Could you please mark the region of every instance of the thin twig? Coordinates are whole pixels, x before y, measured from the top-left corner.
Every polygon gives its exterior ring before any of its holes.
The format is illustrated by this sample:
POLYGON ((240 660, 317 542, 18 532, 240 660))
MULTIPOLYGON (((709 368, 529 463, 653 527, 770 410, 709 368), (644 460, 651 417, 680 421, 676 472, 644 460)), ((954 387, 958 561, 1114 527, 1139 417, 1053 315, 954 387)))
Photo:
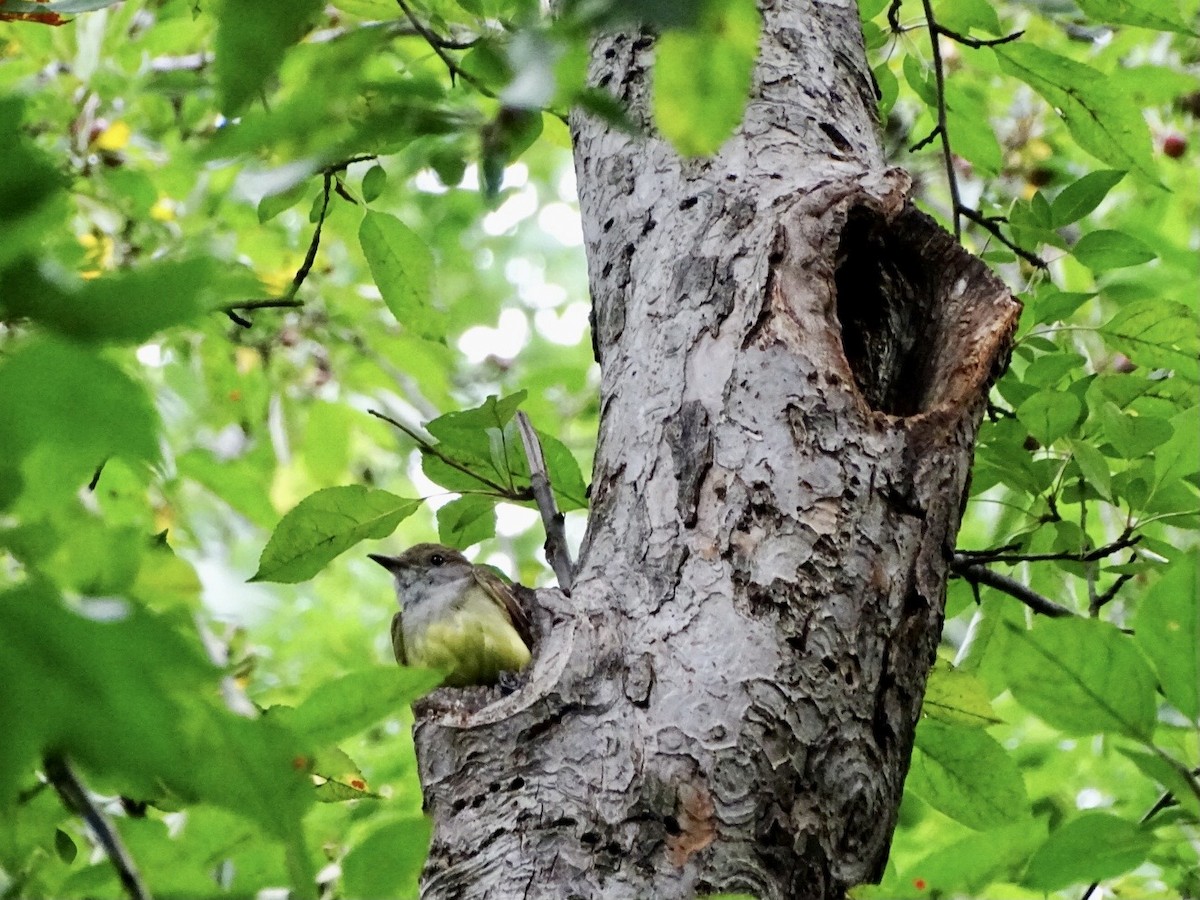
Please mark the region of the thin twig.
POLYGON ((944 69, 940 51, 938 26, 934 17, 930 0, 921 0, 930 35, 931 50, 936 84, 937 116, 937 127, 942 147, 942 152, 951 201, 953 232, 956 240, 961 239, 961 225, 959 219, 959 210, 961 204, 947 124, 947 112, 945 98, 945 88, 944 69))
POLYGON ((1039 256, 1019 246, 1005 236, 995 222, 971 208, 960 204, 957 208, 957 213, 983 228, 1017 255, 1039 269, 1048 270, 1048 264, 1039 256))
POLYGON ((1089 610, 1092 616, 1097 615, 1102 608, 1110 602, 1124 585, 1135 577, 1133 573, 1122 573, 1114 582, 1111 586, 1092 600, 1089 610))
POLYGON ((540 441, 527 415, 522 411, 517 411, 516 419, 530 470, 530 481, 546 534, 544 549, 547 559, 555 573, 560 587, 569 596, 573 581, 574 567, 566 540, 563 515, 557 508, 540 441))
POLYGON ((312 239, 302 265, 297 271, 284 299, 293 299, 312 268, 319 246, 321 233, 328 211, 334 174, 334 169, 330 168, 323 171, 323 191, 322 204, 312 239))
POLYGON ((952 559, 950 568, 953 573, 973 584, 982 584, 993 588, 1009 595, 1020 601, 1037 613, 1055 618, 1075 616, 1073 611, 1032 590, 1013 578, 990 570, 983 565, 972 563, 968 558, 956 553, 952 559))
POLYGON ((956 553, 970 563, 994 563, 1017 564, 1027 562, 1058 561, 1095 562, 1108 556, 1135 545, 1141 540, 1141 536, 1127 533, 1109 543, 1086 552, 1066 552, 1035 554, 1019 554, 1006 552, 1007 548, 1003 548, 999 551, 984 551, 963 550, 956 553))
POLYGON ((513 500, 526 500, 534 498, 525 492, 515 492, 470 469, 444 453, 411 428, 391 417, 374 409, 367 409, 368 414, 387 422, 403 432, 417 443, 420 450, 437 458, 453 468, 489 487, 499 496, 513 500))
POLYGON ((411 7, 406 0, 395 0, 414 29, 426 42, 447 68, 452 78, 460 78, 484 95, 490 98, 496 98, 495 94, 472 75, 464 70, 446 51, 447 42, 420 22, 411 7))
POLYGON ((116 870, 124 889, 132 900, 151 900, 151 896, 141 879, 134 861, 123 844, 119 834, 90 796, 82 783, 62 755, 52 754, 44 759, 43 766, 47 779, 54 787, 68 809, 81 817, 95 836, 116 870))
POLYGON ((1002 45, 1017 40, 1024 34, 1024 30, 1015 32, 1000 38, 992 39, 977 39, 971 38, 949 29, 935 22, 934 27, 938 33, 966 46, 977 49, 1002 45))
POLYGON ((231 312, 272 308, 298 308, 304 306, 304 301, 294 299, 272 298, 253 300, 244 300, 221 307, 221 312, 231 312))
POLYGON ((923 149, 940 135, 940 126, 935 126, 931 132, 924 138, 907 148, 909 153, 914 153, 923 149))

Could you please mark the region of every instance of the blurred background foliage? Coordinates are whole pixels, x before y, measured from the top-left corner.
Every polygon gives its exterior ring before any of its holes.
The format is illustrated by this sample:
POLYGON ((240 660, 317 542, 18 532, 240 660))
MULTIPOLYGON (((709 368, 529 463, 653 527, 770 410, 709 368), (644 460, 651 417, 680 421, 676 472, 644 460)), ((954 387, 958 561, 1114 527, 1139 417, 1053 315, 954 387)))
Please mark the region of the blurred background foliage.
MULTIPOLYGON (((119 896, 123 888, 84 830, 37 774, 44 754, 64 753, 80 767, 156 895, 249 895, 273 885, 349 898, 411 895, 427 843, 405 704, 434 682, 388 668, 391 585, 364 555, 442 536, 529 586, 550 583, 533 504, 458 482, 376 410, 417 432, 440 416, 513 396, 554 449, 560 479, 588 478, 598 415, 586 274, 566 116, 574 105, 636 130, 614 99, 584 86, 589 33, 638 19, 665 33, 655 85, 655 121, 683 153, 714 152, 739 117, 759 24, 752 3, 568 2, 553 21, 529 0, 125 2, 6 3, 0 29, 0 465, 0 715, 10 728, 0 752, 0 894, 32 897, 119 896), (311 565, 317 575, 298 584, 249 582, 280 519, 316 492, 358 486, 389 510, 388 528, 353 532, 326 508, 303 525, 352 547, 364 534, 387 539, 311 565), (436 510, 464 496, 457 520, 436 510)), ((997 386, 982 430, 945 630, 885 884, 863 896, 1077 897, 1092 879, 1125 896, 1196 896, 1198 867, 1196 533, 1200 422, 1197 417, 1198 59, 1195 2, 864 3, 860 4, 890 160, 914 173, 916 200, 985 257, 1026 304, 1010 370, 997 386), (976 566, 1008 577, 1084 620, 1034 620, 1009 589, 981 584, 976 566), (949 193, 940 136, 948 138, 958 201, 949 193), (927 11, 943 28, 936 75, 927 11), (971 47, 1021 31, 1013 43, 971 47)), ((474 417, 474 436, 431 440, 470 468, 498 462, 480 448, 506 428, 474 417)), ((567 533, 578 542, 585 514, 575 509, 567 533)))

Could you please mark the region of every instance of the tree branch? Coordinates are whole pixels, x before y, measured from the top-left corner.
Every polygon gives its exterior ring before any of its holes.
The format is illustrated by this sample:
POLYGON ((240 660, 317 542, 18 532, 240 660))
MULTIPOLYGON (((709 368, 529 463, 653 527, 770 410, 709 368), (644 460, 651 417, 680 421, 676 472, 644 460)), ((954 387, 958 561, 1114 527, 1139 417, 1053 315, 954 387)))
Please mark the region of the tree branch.
POLYGON ((941 141, 943 158, 951 201, 953 232, 956 239, 961 239, 961 227, 959 219, 959 210, 962 206, 954 166, 947 124, 947 115, 945 97, 944 69, 939 46, 939 28, 934 17, 930 0, 921 0, 929 30, 937 96, 937 130, 941 141))
POLYGON ((455 49, 452 44, 439 36, 422 23, 415 14, 407 0, 396 0, 396 2, 414 29, 426 42, 447 68, 452 78, 460 78, 485 96, 495 98, 495 94, 472 75, 464 70, 447 52, 447 47, 455 49))
POLYGON ((934 22, 934 27, 937 33, 945 36, 963 45, 976 49, 998 46, 1017 40, 1024 34, 1024 30, 1015 32, 1000 38, 992 39, 974 39, 951 30, 934 22))
POLYGON ((1048 264, 1039 256, 1021 247, 1006 237, 995 222, 971 208, 960 204, 957 208, 957 213, 983 228, 1017 255, 1039 269, 1048 270, 1048 264))
POLYGON ((80 816, 92 832, 112 863, 128 896, 133 900, 151 900, 151 895, 141 880, 134 861, 123 844, 119 834, 90 796, 82 783, 63 756, 49 753, 44 759, 43 766, 47 779, 53 786, 68 809, 80 816))
POLYGON ((966 580, 973 585, 982 584, 993 588, 1016 598, 1037 613, 1051 617, 1067 617, 1076 615, 1073 611, 1032 590, 1015 579, 989 570, 983 565, 975 563, 957 552, 952 559, 950 567, 954 574, 966 580))
POLYGON ((1009 547, 998 550, 963 550, 957 551, 956 556, 964 558, 967 562, 988 564, 995 563, 1015 564, 1027 562, 1056 561, 1095 562, 1122 550, 1136 545, 1141 539, 1141 535, 1133 535, 1128 531, 1109 543, 1085 552, 1065 552, 1038 554, 1007 553, 1009 547))
POLYGON ((574 568, 566 541, 563 514, 558 511, 549 479, 540 441, 527 415, 522 411, 517 411, 516 418, 526 457, 529 463, 531 485, 542 519, 546 535, 544 548, 547 559, 556 575, 560 588, 569 596, 573 582, 574 568))

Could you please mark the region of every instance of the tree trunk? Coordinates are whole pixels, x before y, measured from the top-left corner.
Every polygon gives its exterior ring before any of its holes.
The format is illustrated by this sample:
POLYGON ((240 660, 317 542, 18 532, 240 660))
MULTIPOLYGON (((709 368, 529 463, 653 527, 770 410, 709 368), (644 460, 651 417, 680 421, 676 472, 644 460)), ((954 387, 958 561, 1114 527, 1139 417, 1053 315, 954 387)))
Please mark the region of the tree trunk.
MULTIPOLYGON (((683 160, 660 138, 634 138, 581 115, 575 119, 576 160, 603 384, 591 514, 573 597, 539 591, 540 641, 528 681, 518 692, 473 710, 469 697, 433 702, 418 712, 417 749, 435 837, 424 886, 425 897, 667 898, 726 891, 766 898, 833 898, 883 872, 927 674, 940 634, 946 574, 964 501, 975 434, 989 384, 1003 366, 1019 306, 986 268, 907 202, 908 176, 882 167, 872 87, 855 5, 765 0, 761 59, 743 126, 714 159, 683 160)), ((596 43, 592 75, 647 122, 652 38, 621 34, 596 43)))

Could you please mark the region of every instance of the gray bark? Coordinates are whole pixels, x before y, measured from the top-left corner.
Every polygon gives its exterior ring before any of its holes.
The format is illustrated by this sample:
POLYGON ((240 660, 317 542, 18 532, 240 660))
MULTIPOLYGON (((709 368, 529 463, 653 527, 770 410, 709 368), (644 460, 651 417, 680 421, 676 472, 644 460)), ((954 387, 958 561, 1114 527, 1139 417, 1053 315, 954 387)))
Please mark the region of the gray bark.
MULTIPOLYGON (((742 127, 714 159, 682 161, 662 139, 630 137, 582 116, 575 120, 576 158, 602 380, 602 410, 589 525, 572 598, 544 590, 533 600, 541 636, 527 683, 511 696, 442 696, 418 711, 417 752, 436 835, 424 887, 425 897, 681 897, 735 890, 766 898, 829 898, 882 874, 927 675, 939 639, 947 568, 963 504, 974 438, 989 384, 1002 366, 1019 307, 1002 285, 907 201, 908 177, 884 168, 874 117, 875 102, 854 4, 767 1, 760 67, 742 127)), ((592 75, 646 120, 651 38, 622 34, 597 42, 592 75)))

